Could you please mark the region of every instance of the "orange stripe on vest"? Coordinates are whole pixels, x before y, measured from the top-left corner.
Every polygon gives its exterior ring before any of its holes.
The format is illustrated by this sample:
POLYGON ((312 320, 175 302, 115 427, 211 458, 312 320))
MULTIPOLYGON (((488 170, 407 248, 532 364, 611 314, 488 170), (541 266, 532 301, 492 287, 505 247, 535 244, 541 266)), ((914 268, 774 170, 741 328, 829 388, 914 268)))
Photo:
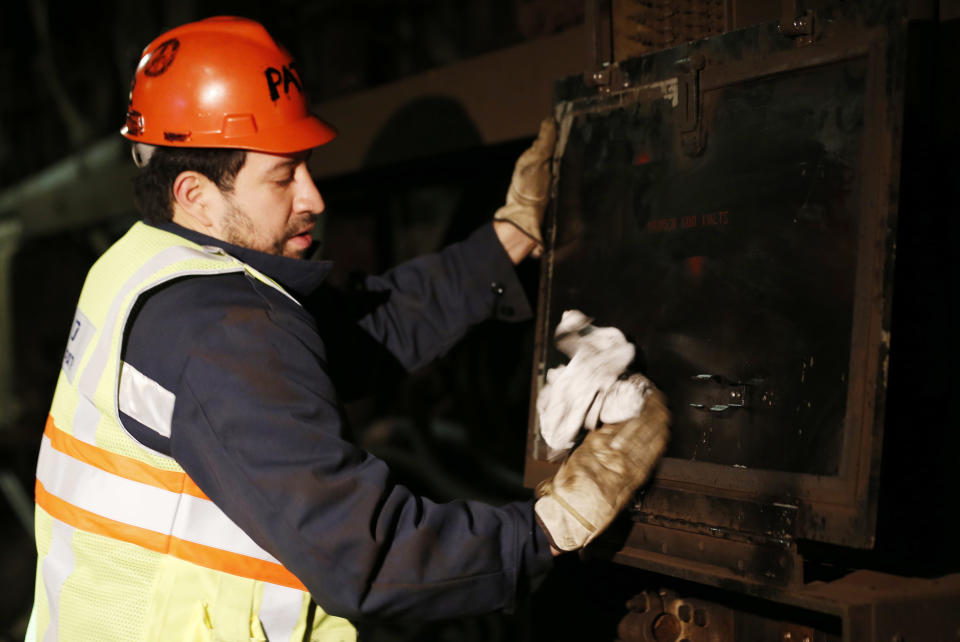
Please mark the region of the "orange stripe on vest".
POLYGON ((120 477, 177 493, 187 494, 202 499, 210 500, 188 475, 182 472, 163 470, 127 456, 112 453, 104 449, 75 438, 57 427, 54 422, 52 416, 48 416, 45 432, 54 448, 78 460, 120 477))
POLYGON ((163 554, 167 554, 203 567, 246 578, 306 591, 305 586, 282 565, 222 550, 116 521, 75 506, 49 493, 38 479, 35 490, 36 503, 53 517, 80 530, 126 542, 163 554))

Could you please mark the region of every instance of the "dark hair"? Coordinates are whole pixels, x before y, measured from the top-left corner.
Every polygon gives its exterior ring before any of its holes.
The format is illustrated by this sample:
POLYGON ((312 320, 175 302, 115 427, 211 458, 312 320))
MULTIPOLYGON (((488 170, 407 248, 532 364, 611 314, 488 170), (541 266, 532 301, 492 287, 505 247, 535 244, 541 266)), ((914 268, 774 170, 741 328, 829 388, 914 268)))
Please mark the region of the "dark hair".
POLYGON ((246 150, 203 148, 184 148, 159 146, 154 149, 146 167, 142 168, 134 179, 134 203, 147 223, 160 223, 172 220, 174 199, 172 190, 174 181, 179 174, 185 171, 197 171, 212 181, 222 191, 231 193, 236 176, 245 163, 246 150))

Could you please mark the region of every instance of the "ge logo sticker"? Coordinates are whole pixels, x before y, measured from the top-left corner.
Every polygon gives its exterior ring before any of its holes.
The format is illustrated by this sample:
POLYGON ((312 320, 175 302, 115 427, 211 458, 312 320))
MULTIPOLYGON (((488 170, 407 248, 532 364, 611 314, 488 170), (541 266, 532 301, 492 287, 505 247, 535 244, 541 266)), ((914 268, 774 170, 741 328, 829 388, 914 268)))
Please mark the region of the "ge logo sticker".
POLYGON ((151 54, 148 62, 144 70, 145 75, 152 77, 158 76, 164 73, 176 57, 177 52, 179 48, 179 40, 176 38, 172 38, 159 45, 151 54))

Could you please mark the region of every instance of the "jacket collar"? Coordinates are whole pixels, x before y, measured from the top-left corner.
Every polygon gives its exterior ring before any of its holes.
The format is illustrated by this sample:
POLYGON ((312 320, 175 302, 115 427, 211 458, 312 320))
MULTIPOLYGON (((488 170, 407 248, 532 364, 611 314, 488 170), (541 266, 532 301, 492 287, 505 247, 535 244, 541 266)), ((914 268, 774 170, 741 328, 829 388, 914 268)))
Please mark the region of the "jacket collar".
MULTIPOLYGON (((175 234, 200 245, 219 247, 230 255, 275 280, 298 299, 302 300, 320 286, 329 274, 333 265, 331 261, 297 259, 269 254, 232 244, 189 229, 172 222, 166 222, 158 224, 147 224, 160 229, 175 234)), ((319 255, 320 243, 314 243, 307 255, 314 256, 319 255)))

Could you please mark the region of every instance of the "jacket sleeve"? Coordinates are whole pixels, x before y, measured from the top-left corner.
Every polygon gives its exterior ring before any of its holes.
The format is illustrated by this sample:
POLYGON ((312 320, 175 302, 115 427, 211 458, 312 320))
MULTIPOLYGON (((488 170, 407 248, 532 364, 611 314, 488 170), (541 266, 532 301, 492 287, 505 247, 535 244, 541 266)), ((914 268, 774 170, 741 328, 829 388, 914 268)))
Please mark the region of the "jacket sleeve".
POLYGON ((153 367, 165 370, 166 384, 177 392, 169 451, 203 491, 236 523, 299 578, 326 612, 353 619, 369 616, 438 619, 512 608, 518 591, 530 577, 543 574, 552 564, 546 539, 533 518, 532 502, 521 502, 498 507, 467 501, 437 504, 394 482, 385 464, 346 441, 334 388, 325 370, 325 350, 310 315, 264 285, 234 275, 186 279, 147 301, 135 322, 129 346, 145 356, 144 342, 164 346, 160 360, 173 353, 188 355, 179 363, 153 367), (146 339, 151 329, 177 327, 169 337, 146 339), (183 309, 192 310, 189 320, 184 320, 183 309))
POLYGON ((438 253, 419 257, 395 267, 382 276, 367 277, 364 284, 367 293, 379 294, 380 305, 372 306, 359 321, 361 327, 389 350, 404 368, 410 371, 418 369, 444 353, 463 336, 470 327, 491 317, 503 320, 522 320, 532 317, 532 312, 512 263, 494 231, 493 224, 487 223, 462 242, 453 244, 438 253))

